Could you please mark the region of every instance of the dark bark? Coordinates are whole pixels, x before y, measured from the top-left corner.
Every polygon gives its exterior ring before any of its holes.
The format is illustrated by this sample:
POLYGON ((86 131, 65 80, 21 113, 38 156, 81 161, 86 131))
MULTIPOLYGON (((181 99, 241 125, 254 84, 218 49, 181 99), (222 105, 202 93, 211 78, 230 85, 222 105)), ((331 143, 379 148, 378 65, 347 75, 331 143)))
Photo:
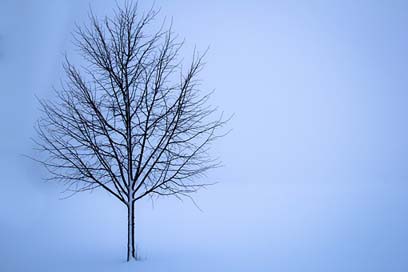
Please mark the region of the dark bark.
POLYGON ((135 211, 134 204, 131 204, 128 208, 128 219, 127 217, 128 225, 128 234, 127 253, 127 261, 129 261, 132 259, 136 259, 137 255, 136 256, 135 239, 135 211))

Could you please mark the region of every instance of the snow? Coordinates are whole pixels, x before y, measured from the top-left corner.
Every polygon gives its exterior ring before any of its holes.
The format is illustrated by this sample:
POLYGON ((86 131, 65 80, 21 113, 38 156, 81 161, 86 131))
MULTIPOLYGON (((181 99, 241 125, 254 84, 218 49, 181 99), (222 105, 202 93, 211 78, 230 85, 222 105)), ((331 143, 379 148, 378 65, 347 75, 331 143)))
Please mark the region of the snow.
POLYGON ((196 199, 203 211, 199 211, 191 202, 165 199, 156 202, 154 208, 149 201, 138 203, 136 210, 136 237, 141 260, 126 263, 126 209, 112 197, 104 193, 83 193, 65 200, 58 200, 60 186, 41 183, 33 184, 34 174, 14 172, 16 180, 7 183, 1 193, 2 209, 0 244, 0 271, 191 271, 340 271, 402 271, 408 263, 403 258, 406 246, 402 240, 405 236, 405 219, 401 214, 407 210, 400 205, 406 201, 401 190, 391 190, 385 184, 363 185, 334 183, 309 185, 298 183, 286 184, 272 183, 259 190, 258 184, 223 182, 197 194, 196 199), (21 199, 6 198, 16 194, 21 194, 21 199), (389 195, 382 194, 387 188, 389 195))

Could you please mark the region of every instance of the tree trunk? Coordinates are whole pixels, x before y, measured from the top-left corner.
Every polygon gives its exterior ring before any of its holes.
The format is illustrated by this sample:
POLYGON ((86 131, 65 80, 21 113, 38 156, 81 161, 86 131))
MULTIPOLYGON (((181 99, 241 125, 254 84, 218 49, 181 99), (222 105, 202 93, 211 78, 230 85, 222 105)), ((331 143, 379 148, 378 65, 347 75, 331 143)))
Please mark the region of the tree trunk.
POLYGON ((132 259, 136 259, 135 245, 134 228, 134 219, 135 221, 134 214, 134 203, 130 203, 128 206, 128 234, 127 253, 127 261, 129 261, 132 259))

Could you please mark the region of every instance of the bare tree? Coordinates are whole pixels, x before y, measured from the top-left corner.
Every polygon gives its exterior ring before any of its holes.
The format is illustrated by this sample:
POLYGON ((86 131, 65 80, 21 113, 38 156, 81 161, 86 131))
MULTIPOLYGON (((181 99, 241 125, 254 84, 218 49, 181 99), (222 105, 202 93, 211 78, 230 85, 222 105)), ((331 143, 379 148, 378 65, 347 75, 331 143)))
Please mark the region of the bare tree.
POLYGON ((135 222, 135 202, 147 196, 188 196, 207 184, 197 182, 196 178, 220 163, 211 157, 208 152, 211 143, 220 136, 215 133, 225 122, 221 115, 215 118, 216 109, 208 104, 209 94, 201 94, 198 75, 203 66, 202 57, 195 52, 191 62, 186 69, 182 68, 179 54, 183 43, 178 41, 170 27, 165 30, 163 26, 156 32, 149 31, 152 22, 156 17, 157 11, 153 9, 139 16, 135 5, 129 4, 123 8, 119 7, 113 17, 100 20, 90 13, 90 25, 76 28, 74 35, 77 47, 86 65, 74 66, 67 58, 64 65, 66 77, 53 100, 39 100, 43 114, 36 127, 39 137, 35 141, 40 151, 45 152, 38 159, 50 173, 50 179, 62 181, 67 184, 67 189, 75 193, 101 188, 108 192, 124 204, 128 213, 128 229, 127 260, 136 258, 134 226, 135 222))

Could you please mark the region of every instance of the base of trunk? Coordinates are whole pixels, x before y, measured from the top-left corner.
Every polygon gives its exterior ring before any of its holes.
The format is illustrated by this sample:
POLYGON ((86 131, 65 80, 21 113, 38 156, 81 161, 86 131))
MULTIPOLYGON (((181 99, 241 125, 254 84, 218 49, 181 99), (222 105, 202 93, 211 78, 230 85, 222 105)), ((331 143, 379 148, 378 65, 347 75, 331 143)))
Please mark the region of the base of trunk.
POLYGON ((136 254, 135 241, 134 228, 135 224, 134 223, 135 219, 134 212, 134 205, 135 204, 131 203, 128 206, 128 234, 127 253, 127 261, 136 260, 138 259, 137 252, 136 254))

